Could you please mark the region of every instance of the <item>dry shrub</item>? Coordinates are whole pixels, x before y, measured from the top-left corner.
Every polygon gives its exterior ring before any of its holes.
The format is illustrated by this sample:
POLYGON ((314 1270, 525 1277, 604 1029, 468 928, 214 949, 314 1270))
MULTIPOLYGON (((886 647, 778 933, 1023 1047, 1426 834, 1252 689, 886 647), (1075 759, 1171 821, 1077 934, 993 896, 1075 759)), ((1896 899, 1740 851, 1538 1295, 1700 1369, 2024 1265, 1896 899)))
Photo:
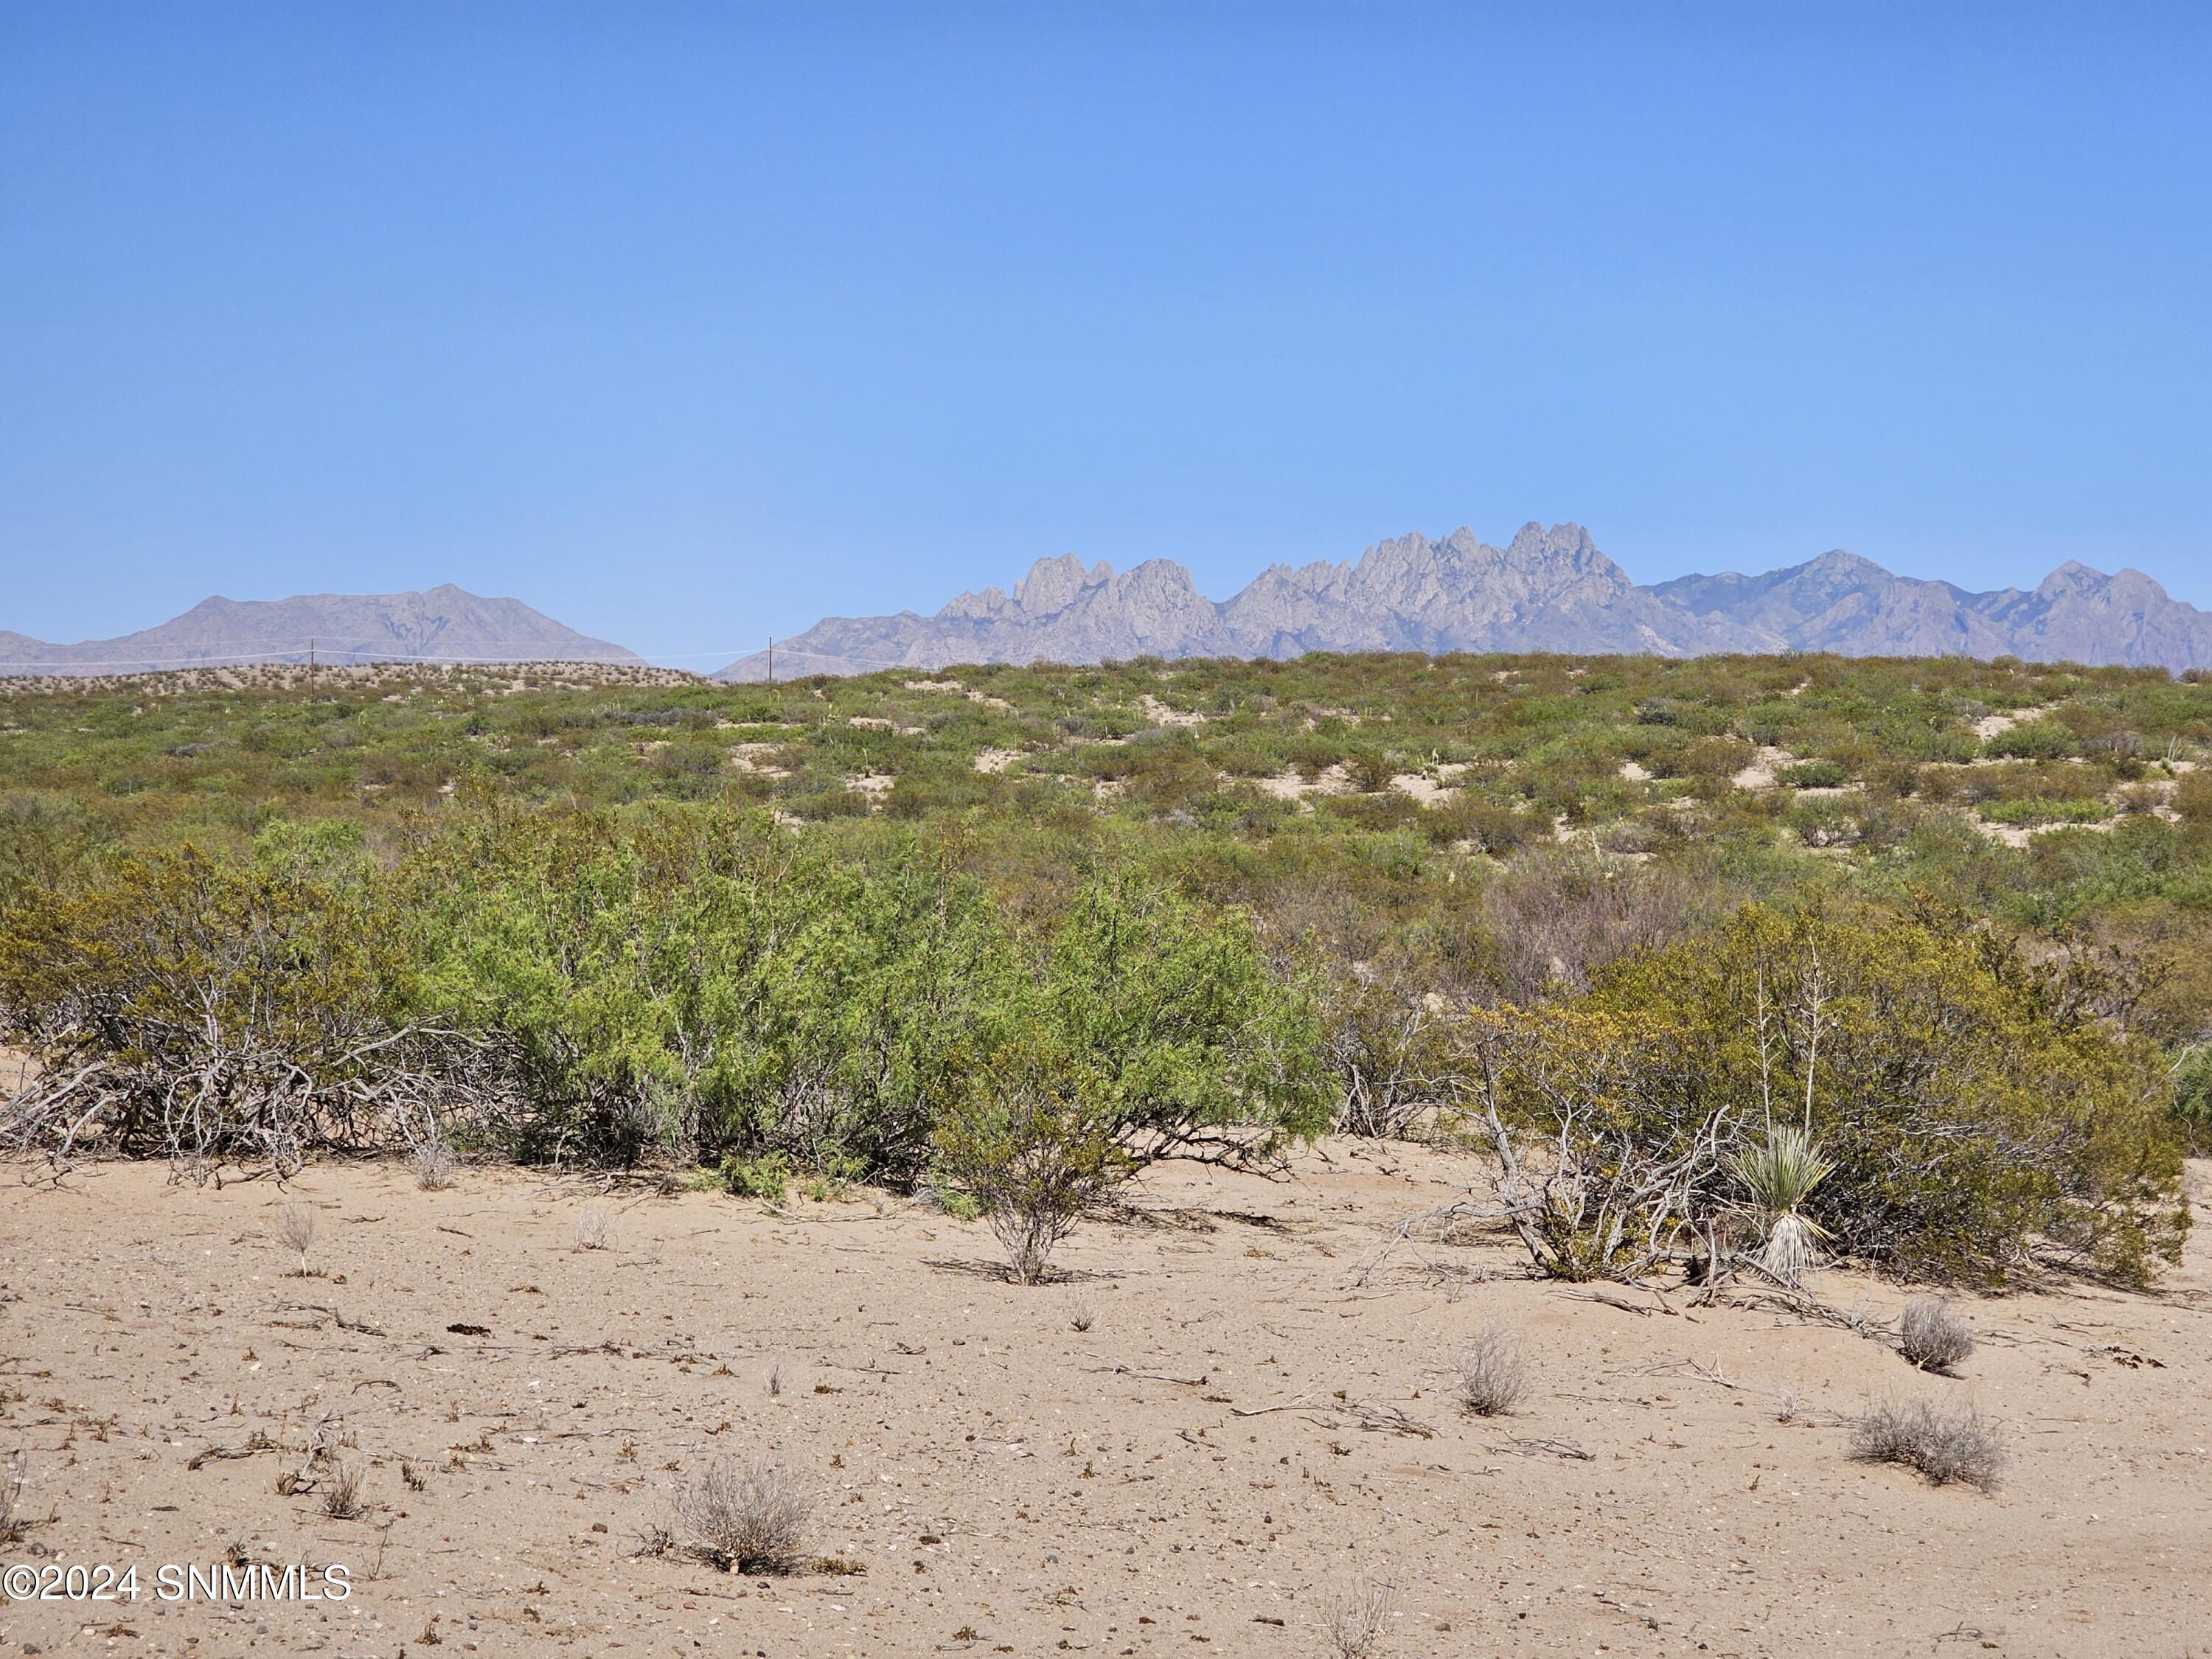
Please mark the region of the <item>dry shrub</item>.
POLYGON ((1363 1575, 1329 1601, 1322 1612, 1322 1630, 1339 1659, 1364 1659, 1376 1650, 1387 1627, 1391 1608, 1392 1596, 1389 1586, 1368 1579, 1363 1575))
POLYGON ((1937 1486, 1960 1481, 1986 1491, 1994 1488, 2006 1457, 1998 1428, 1972 1408, 1943 1409, 1923 1401, 1890 1401, 1869 1409, 1853 1425, 1850 1454, 1861 1462, 1899 1463, 1916 1469, 1937 1486))
POLYGON ((1705 918, 1711 897, 1676 872, 1578 850, 1546 849, 1517 855, 1484 892, 1485 910, 1498 942, 1506 993, 1516 1002, 1527 1005, 1564 992, 1578 994, 1588 990, 1595 970, 1623 957, 1671 941, 1695 929, 1705 918))
POLYGON ((1468 1411, 1478 1416, 1491 1417, 1509 1414, 1528 1391, 1528 1374, 1525 1358, 1518 1342, 1507 1334, 1492 1328, 1483 1332, 1457 1357, 1456 1367, 1462 1402, 1468 1411))
POLYGON ((793 1475, 779 1465, 762 1461, 742 1465, 726 1459, 712 1465, 679 1491, 675 1500, 673 1534, 677 1545, 696 1558, 725 1569, 745 1573, 778 1573, 792 1571, 799 1562, 812 1500, 793 1475))
POLYGON ((1069 1307, 1069 1321, 1071 1328, 1079 1333, 1088 1332, 1096 1322, 1098 1308, 1095 1298, 1087 1294, 1081 1294, 1072 1299, 1069 1307))
POLYGON ((1907 1305, 1899 1321, 1899 1351, 1917 1368, 1931 1372, 1947 1372, 1972 1352, 1975 1344, 1970 1330, 1952 1311, 1948 1301, 1936 1297, 1919 1297, 1907 1305))
POLYGON ((424 1191, 442 1191, 454 1185, 459 1164, 450 1146, 441 1138, 430 1138, 414 1142, 409 1149, 408 1162, 417 1188, 424 1191))
POLYGON ((318 1231, 319 1214, 312 1206, 303 1203, 291 1203, 281 1207, 277 1215, 275 1231, 279 1242, 296 1254, 298 1260, 297 1276, 305 1277, 309 1273, 309 1254, 318 1231))
POLYGON ((362 1515, 366 1508, 361 1495, 362 1476, 358 1468, 334 1457, 326 1463, 321 1495, 321 1509, 328 1517, 337 1520, 352 1520, 362 1515))
POLYGON ((602 1206, 587 1210, 577 1218, 572 1236, 571 1250, 576 1252, 606 1249, 610 1243, 613 1217, 611 1211, 602 1206))

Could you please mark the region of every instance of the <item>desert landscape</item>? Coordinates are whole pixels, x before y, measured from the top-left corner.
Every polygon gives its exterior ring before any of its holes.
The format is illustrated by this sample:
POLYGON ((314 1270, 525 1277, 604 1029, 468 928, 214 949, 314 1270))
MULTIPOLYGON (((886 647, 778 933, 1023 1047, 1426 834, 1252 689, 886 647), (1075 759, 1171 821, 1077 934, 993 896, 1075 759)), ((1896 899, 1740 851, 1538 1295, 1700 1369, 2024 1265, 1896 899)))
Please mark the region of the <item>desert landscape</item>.
POLYGON ((1864 1328, 1791 1311, 1779 1297, 1535 1281, 1512 1242, 1486 1228, 1389 1243, 1391 1224, 1454 1198, 1467 1164, 1418 1146, 1334 1138, 1301 1156, 1285 1179, 1162 1170, 1063 1248, 1050 1283, 1010 1285, 987 1230, 879 1190, 782 1204, 482 1170, 424 1193, 398 1164, 322 1163, 289 1185, 172 1186, 161 1166, 101 1164, 61 1188, 0 1186, 2 1440, 26 1452, 21 1560, 155 1565, 243 1559, 349 1566, 343 1603, 5 1607, 0 1644, 18 1653, 1049 1654, 1320 1653, 1377 1592, 1376 1654, 2187 1656, 2212 1628, 2212 1508, 2203 1500, 2212 1446, 2212 1295, 2201 1232, 2156 1296, 2067 1286, 1955 1304, 1975 1346, 1951 1376, 1915 1370, 1893 1348, 1905 1289, 1839 1271, 1814 1276, 1816 1302, 1864 1328), (799 1570, 770 1577, 643 1553, 686 1482, 721 1460, 780 1464, 811 1502, 799 1570), (2005 1462, 1990 1492, 1851 1457, 1851 1423, 1874 1404, 1919 1399, 1977 1407, 1998 1431, 2005 1462), (1474 1417, 1461 1403, 1455 1358, 1491 1331, 1525 1353, 1526 1391, 1506 1415, 1474 1417), (283 1236, 293 1206, 313 1216, 305 1277, 283 1236), (357 1515, 326 1513, 339 1468, 359 1478, 357 1515), (318 1435, 331 1454, 287 1497, 318 1435))

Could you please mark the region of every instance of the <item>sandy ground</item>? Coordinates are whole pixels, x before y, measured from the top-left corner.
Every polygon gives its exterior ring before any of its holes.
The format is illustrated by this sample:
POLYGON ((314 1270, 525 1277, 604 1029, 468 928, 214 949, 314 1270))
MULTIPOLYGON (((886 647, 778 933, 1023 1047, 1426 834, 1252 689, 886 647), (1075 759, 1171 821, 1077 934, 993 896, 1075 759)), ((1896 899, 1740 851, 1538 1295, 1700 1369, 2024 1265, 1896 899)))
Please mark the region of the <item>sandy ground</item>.
MULTIPOLYGON (((1337 1143, 1281 1183, 1175 1172, 1150 1179, 1129 1221, 1086 1227, 1062 1252, 1072 1280, 1035 1289, 1004 1283, 987 1231, 870 1194, 777 1214, 720 1194, 601 1194, 500 1170, 427 1194, 388 1167, 318 1167, 284 1194, 264 1182, 194 1191, 147 1167, 106 1167, 61 1193, 0 1184, 0 1450, 24 1449, 33 1528, 0 1561, 137 1565, 145 1590, 134 1604, 0 1606, 0 1652, 676 1655, 1329 1654, 1321 1616, 1362 1572, 1390 1586, 1394 1609, 1375 1654, 2172 1656, 2212 1652, 2212 1304, 2203 1239, 2156 1299, 2091 1288, 1964 1304, 1981 1344, 1954 1378, 1923 1376, 1866 1336, 1747 1306, 1663 1312, 1650 1294, 1534 1283, 1494 1236, 1406 1249, 1361 1283, 1383 1224, 1451 1196, 1454 1166, 1430 1152, 1337 1143), (633 1552, 682 1479, 722 1456, 780 1460, 819 1493, 808 1548, 866 1570, 755 1579, 633 1552), (1887 1395, 1974 1401, 2004 1424, 2011 1464, 1993 1496, 1849 1461, 1845 1418, 1887 1395), (256 1561, 348 1565, 354 1591, 344 1602, 161 1605, 150 1591, 159 1565, 216 1563, 234 1541, 256 1561), (1514 1417, 1469 1419, 1449 1389, 1453 1352, 1491 1325, 1525 1341, 1536 1386, 1514 1417), (349 1522, 276 1486, 325 1419, 370 1507, 349 1522), (301 1201, 319 1218, 307 1278, 273 1236, 283 1204, 301 1201), (606 1249, 574 1249, 580 1219, 608 1206, 606 1249), (1363 1425, 1362 1411, 1402 1413, 1429 1436, 1363 1425)), ((1836 1306, 1894 1313, 1896 1288, 1832 1272, 1818 1288, 1836 1306)))

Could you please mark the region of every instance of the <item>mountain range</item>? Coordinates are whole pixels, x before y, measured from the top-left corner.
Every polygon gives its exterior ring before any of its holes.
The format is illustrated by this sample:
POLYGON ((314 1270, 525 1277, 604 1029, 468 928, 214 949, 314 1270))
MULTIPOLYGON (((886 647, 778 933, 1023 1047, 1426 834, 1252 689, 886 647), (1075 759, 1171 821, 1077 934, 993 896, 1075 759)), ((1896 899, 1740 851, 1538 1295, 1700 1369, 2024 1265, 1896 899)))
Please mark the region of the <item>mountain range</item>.
MULTIPOLYGON (((2112 575, 2069 561, 2033 589, 1972 592, 1947 582, 1898 576, 1869 560, 1840 550, 1762 575, 1693 575, 1640 586, 1576 524, 1527 525, 1501 550, 1463 528, 1437 542, 1415 533, 1373 545, 1355 562, 1275 563, 1228 600, 1207 599, 1180 563, 1152 559, 1122 573, 1069 556, 1039 560, 1009 593, 995 586, 961 594, 935 613, 828 619, 774 647, 775 670, 783 675, 860 673, 886 666, 928 671, 962 662, 1099 661, 1141 655, 1283 658, 1313 651, 1645 653, 1670 656, 1801 650, 1854 655, 1956 655, 2186 668, 2212 666, 2212 614, 2171 598, 2155 580, 2130 568, 2112 575)), ((732 662, 714 678, 746 682, 769 677, 769 652, 732 662)))
MULTIPOLYGON (((1091 662, 1144 655, 1285 658, 1311 651, 1646 653, 1664 655, 1808 651, 1852 655, 1959 655, 2189 668, 2212 667, 2212 614, 2173 599, 2151 577, 2125 568, 2112 575, 2069 561, 2033 589, 1973 592, 1944 581, 1902 577, 1844 550, 1762 574, 1692 575, 1640 586, 1576 524, 1529 524, 1499 549, 1463 528, 1437 542, 1415 533, 1377 543, 1355 562, 1273 565, 1226 601, 1206 599, 1179 562, 1151 559, 1124 573, 1068 555, 1039 560, 1010 592, 995 586, 961 594, 935 613, 829 618, 775 647, 773 669, 781 677, 902 668, 930 672, 960 662, 1091 662)), ((420 593, 300 596, 262 602, 211 598, 166 623, 117 638, 58 646, 0 629, 0 674, 120 674, 238 662, 305 662, 311 647, 324 663, 427 660, 641 662, 625 647, 581 634, 514 599, 483 598, 447 584, 420 593)), ((713 678, 746 682, 770 677, 768 652, 732 661, 713 678)))
POLYGON ((479 597, 448 584, 423 592, 380 595, 306 595, 270 601, 237 601, 213 596, 164 624, 116 638, 58 646, 0 629, 0 674, 117 674, 245 662, 307 662, 311 649, 325 664, 435 659, 495 662, 552 660, 636 663, 641 660, 623 647, 581 635, 514 599, 479 597))

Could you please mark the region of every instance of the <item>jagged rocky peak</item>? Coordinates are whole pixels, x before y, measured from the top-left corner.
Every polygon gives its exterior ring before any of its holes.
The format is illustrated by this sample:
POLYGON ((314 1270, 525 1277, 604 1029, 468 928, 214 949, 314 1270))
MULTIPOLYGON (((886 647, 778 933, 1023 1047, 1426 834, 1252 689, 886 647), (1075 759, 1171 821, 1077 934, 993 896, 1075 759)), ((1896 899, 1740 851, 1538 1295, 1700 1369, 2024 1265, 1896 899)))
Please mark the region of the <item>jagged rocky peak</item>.
MULTIPOLYGON (((938 667, 964 661, 1091 660, 1134 654, 1285 657, 1315 650, 1632 652, 1676 656, 1711 652, 1831 651, 1844 654, 2014 654, 2037 659, 2212 666, 2212 615, 2172 599, 2152 580, 2131 569, 2111 576, 2070 561, 2033 592, 1968 592, 1948 583, 1897 575, 1867 557, 1840 550, 1761 574, 1692 575, 1639 587, 1578 522, 1528 523, 1501 550, 1462 527, 1434 542, 1419 532, 1377 540, 1354 562, 1267 563, 1243 590, 1218 604, 1204 597, 1180 563, 1152 559, 1121 574, 1067 554, 1038 562, 1009 596, 997 586, 962 595, 936 616, 828 620, 790 644, 813 662, 938 667)), ((758 678, 766 665, 757 656, 729 665, 722 678, 758 678)))
POLYGON ((1033 617, 1048 617, 1067 607, 1087 588, 1103 586, 1112 579, 1112 566, 1103 560, 1087 570, 1078 556, 1069 552, 1054 558, 1040 558, 1014 588, 1014 603, 1033 617))

